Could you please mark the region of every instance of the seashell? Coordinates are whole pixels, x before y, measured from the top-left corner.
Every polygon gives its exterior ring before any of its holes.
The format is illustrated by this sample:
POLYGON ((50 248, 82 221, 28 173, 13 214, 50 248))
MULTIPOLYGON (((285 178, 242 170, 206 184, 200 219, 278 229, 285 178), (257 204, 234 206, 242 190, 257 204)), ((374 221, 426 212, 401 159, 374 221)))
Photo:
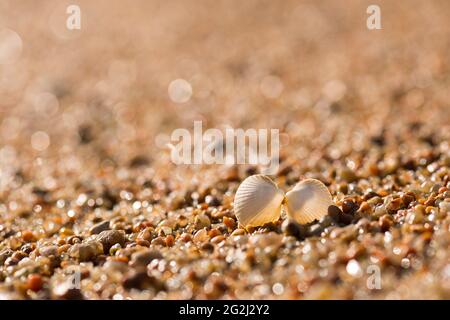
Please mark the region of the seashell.
POLYGON ((253 226, 260 226, 270 222, 276 221, 281 216, 281 209, 284 198, 284 192, 268 177, 264 175, 254 175, 245 179, 239 187, 236 193, 234 201, 234 208, 235 214, 238 220, 244 227, 253 226))
POLYGON ((290 191, 286 195, 286 207, 287 215, 299 223, 303 224, 308 223, 327 215, 329 206, 334 204, 330 193, 326 186, 321 181, 314 179, 307 179, 300 182, 290 191))

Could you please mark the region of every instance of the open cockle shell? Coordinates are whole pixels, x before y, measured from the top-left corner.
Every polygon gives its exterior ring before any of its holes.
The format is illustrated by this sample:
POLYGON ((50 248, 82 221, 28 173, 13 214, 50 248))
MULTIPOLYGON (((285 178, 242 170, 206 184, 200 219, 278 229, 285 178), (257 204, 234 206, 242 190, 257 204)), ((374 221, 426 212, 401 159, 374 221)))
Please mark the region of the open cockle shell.
POLYGON ((294 189, 286 193, 286 207, 287 215, 299 223, 302 224, 308 223, 327 215, 329 206, 334 204, 330 193, 326 186, 321 181, 314 179, 307 179, 297 183, 294 189))
POLYGON ((239 223, 245 227, 254 226, 260 226, 270 222, 276 221, 281 216, 281 209, 284 198, 284 192, 268 177, 264 175, 254 175, 245 179, 239 187, 236 193, 234 201, 234 211, 239 223))

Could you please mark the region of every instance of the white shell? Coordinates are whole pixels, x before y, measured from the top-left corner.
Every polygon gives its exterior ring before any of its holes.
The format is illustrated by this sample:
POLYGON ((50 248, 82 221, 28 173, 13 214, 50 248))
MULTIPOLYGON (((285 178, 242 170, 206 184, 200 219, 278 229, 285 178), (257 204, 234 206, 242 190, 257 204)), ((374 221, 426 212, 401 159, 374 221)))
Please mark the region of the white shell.
POLYGON ((286 207, 287 215, 302 224, 308 223, 320 218, 328 214, 328 207, 334 204, 330 193, 326 186, 321 181, 314 179, 307 179, 298 183, 294 188, 286 194, 286 207))
POLYGON ((234 211, 239 223, 245 227, 252 226, 260 226, 270 222, 276 221, 280 217, 282 204, 284 197, 284 192, 268 177, 264 175, 254 175, 247 178, 242 182, 237 191, 234 200, 234 211))

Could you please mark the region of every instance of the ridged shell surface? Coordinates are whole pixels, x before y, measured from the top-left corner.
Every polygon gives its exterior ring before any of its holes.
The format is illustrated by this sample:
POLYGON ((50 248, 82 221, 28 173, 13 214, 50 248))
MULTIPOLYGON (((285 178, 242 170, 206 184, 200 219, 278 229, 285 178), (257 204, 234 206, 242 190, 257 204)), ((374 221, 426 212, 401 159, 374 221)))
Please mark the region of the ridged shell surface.
POLYGON ((281 216, 281 208, 284 197, 284 192, 276 186, 276 184, 268 177, 264 175, 253 175, 244 180, 239 187, 236 193, 234 201, 234 211, 239 223, 245 227, 252 226, 260 226, 270 222, 276 221, 281 216))
POLYGON ((299 223, 304 224, 308 223, 327 215, 329 206, 334 204, 330 193, 326 186, 321 181, 314 179, 307 179, 300 182, 290 191, 286 195, 286 210, 288 215, 299 223))

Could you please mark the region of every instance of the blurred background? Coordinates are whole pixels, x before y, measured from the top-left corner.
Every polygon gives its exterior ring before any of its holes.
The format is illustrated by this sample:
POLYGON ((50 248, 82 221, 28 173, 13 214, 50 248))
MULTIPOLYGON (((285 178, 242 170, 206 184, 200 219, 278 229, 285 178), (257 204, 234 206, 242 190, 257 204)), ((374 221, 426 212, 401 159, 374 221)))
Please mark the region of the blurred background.
POLYGON ((278 128, 295 141, 285 138, 284 143, 296 143, 296 137, 307 145, 321 132, 334 132, 342 127, 352 127, 352 136, 342 140, 349 144, 358 142, 359 136, 377 134, 381 127, 397 122, 424 120, 447 129, 449 124, 449 85, 450 5, 449 1, 376 1, 381 9, 382 30, 367 30, 367 8, 373 1, 211 1, 134 1, 131 5, 120 1, 16 1, 0 0, 0 97, 0 137, 2 159, 13 151, 19 157, 71 154, 84 163, 85 158, 112 158, 117 162, 127 161, 138 153, 157 159, 172 130, 179 127, 192 128, 193 119, 203 120, 207 127, 278 128), (66 7, 75 3, 81 8, 81 30, 68 30, 66 7), (177 79, 187 80, 174 85, 171 99, 168 89, 171 82, 177 79), (192 91, 183 101, 184 86, 191 85, 192 91), (179 94, 184 103, 176 103, 179 94))

